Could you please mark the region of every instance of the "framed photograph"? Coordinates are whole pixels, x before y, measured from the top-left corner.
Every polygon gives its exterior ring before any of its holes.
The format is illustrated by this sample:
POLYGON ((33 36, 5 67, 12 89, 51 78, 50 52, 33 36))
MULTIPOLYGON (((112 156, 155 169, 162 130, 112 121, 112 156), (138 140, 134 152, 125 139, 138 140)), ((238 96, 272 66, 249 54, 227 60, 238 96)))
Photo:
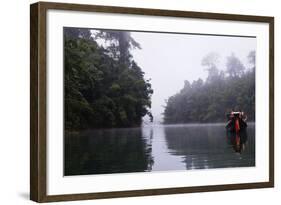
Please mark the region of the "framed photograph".
POLYGON ((39 202, 44 202, 169 194, 274 187, 274 17, 210 13, 87 5, 40 2, 31 5, 30 22, 31 103, 30 108, 31 129, 30 142, 30 199, 39 202))

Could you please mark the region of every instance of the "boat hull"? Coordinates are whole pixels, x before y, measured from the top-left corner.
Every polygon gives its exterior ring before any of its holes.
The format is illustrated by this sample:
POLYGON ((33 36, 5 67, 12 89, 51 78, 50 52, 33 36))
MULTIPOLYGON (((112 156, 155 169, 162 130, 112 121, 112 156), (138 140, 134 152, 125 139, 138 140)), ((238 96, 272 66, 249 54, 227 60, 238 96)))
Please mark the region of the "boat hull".
POLYGON ((244 121, 240 119, 239 121, 238 119, 238 122, 236 122, 237 118, 236 120, 231 120, 227 123, 226 127, 227 131, 232 132, 236 132, 245 130, 247 126, 247 123, 244 121), (238 129, 237 127, 237 123, 240 123, 238 125, 238 129))

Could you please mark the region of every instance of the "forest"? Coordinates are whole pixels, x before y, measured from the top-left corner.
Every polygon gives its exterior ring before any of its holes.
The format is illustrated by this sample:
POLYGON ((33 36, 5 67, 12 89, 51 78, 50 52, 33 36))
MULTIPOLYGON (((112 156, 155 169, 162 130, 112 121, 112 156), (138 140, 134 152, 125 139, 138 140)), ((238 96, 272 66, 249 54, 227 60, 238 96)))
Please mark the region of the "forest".
POLYGON ((153 116, 150 110, 151 104, 151 96, 153 92, 150 82, 144 78, 144 73, 134 60, 130 52, 133 49, 141 49, 140 45, 131 37, 130 32, 103 30, 96 30, 64 27, 64 121, 66 130, 75 130, 92 128, 132 127, 141 125, 143 116, 148 115, 152 121, 153 116))
POLYGON ((184 87, 176 94, 167 99, 163 115, 164 115, 164 124, 179 123, 196 123, 219 122, 226 122, 226 114, 232 110, 235 111, 243 111, 247 116, 249 121, 255 121, 255 51, 251 51, 247 57, 249 62, 250 67, 246 68, 239 59, 233 53, 226 58, 226 69, 223 70, 218 67, 219 56, 214 52, 209 54, 204 58, 203 58, 201 63, 205 68, 206 72, 208 72, 208 76, 204 82, 201 78, 190 83, 187 79, 184 83, 184 87))
MULTIPOLYGON (((108 128, 131 127, 141 126, 143 117, 148 115, 151 121, 153 121, 153 116, 151 110, 151 98, 153 91, 150 81, 145 79, 143 70, 135 61, 131 53, 132 49, 141 49, 141 46, 131 35, 128 31, 100 30, 64 27, 64 125, 66 130, 77 130, 91 128, 108 128)), ((244 111, 248 117, 248 121, 255 121, 255 51, 251 51, 248 55, 249 66, 246 68, 237 56, 233 53, 225 59, 225 69, 222 69, 219 65, 220 56, 214 52, 210 53, 202 59, 201 63, 208 75, 205 80, 199 79, 192 82, 186 80, 182 89, 177 93, 167 99, 163 115, 163 122, 166 124, 177 123, 190 123, 223 122, 226 120, 226 114, 231 111, 244 111)))

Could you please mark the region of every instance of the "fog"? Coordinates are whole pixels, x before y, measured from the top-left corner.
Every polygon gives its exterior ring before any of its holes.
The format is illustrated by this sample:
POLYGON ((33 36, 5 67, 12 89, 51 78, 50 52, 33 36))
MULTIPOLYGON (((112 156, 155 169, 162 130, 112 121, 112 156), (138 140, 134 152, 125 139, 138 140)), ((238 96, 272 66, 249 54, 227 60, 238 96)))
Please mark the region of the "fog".
POLYGON ((246 68, 250 68, 247 57, 250 51, 256 50, 256 38, 248 37, 213 36, 206 35, 175 34, 140 32, 131 32, 131 36, 141 45, 142 49, 134 49, 131 51, 135 60, 145 73, 145 78, 150 79, 154 92, 152 96, 152 115, 153 113, 155 123, 162 121, 162 114, 164 110, 165 102, 169 97, 180 91, 183 87, 185 79, 191 82, 200 78, 205 80, 207 76, 207 72, 201 64, 202 59, 208 54, 212 52, 218 53, 220 57, 218 67, 221 70, 225 70, 226 57, 231 55, 233 53, 239 58, 246 68))

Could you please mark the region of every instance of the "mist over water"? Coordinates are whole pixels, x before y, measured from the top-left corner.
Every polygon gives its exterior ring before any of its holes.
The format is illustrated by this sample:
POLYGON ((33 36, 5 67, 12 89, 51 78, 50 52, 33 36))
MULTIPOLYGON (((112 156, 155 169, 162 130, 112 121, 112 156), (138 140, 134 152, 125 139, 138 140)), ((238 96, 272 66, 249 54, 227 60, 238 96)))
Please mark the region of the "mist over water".
POLYGON ((65 138, 66 147, 65 152, 65 175, 103 174, 118 173, 182 170, 222 168, 247 167, 255 166, 255 123, 249 123, 247 131, 239 136, 227 133, 223 124, 185 124, 144 126, 140 128, 108 129, 109 130, 90 130, 82 132, 69 134, 65 138))

